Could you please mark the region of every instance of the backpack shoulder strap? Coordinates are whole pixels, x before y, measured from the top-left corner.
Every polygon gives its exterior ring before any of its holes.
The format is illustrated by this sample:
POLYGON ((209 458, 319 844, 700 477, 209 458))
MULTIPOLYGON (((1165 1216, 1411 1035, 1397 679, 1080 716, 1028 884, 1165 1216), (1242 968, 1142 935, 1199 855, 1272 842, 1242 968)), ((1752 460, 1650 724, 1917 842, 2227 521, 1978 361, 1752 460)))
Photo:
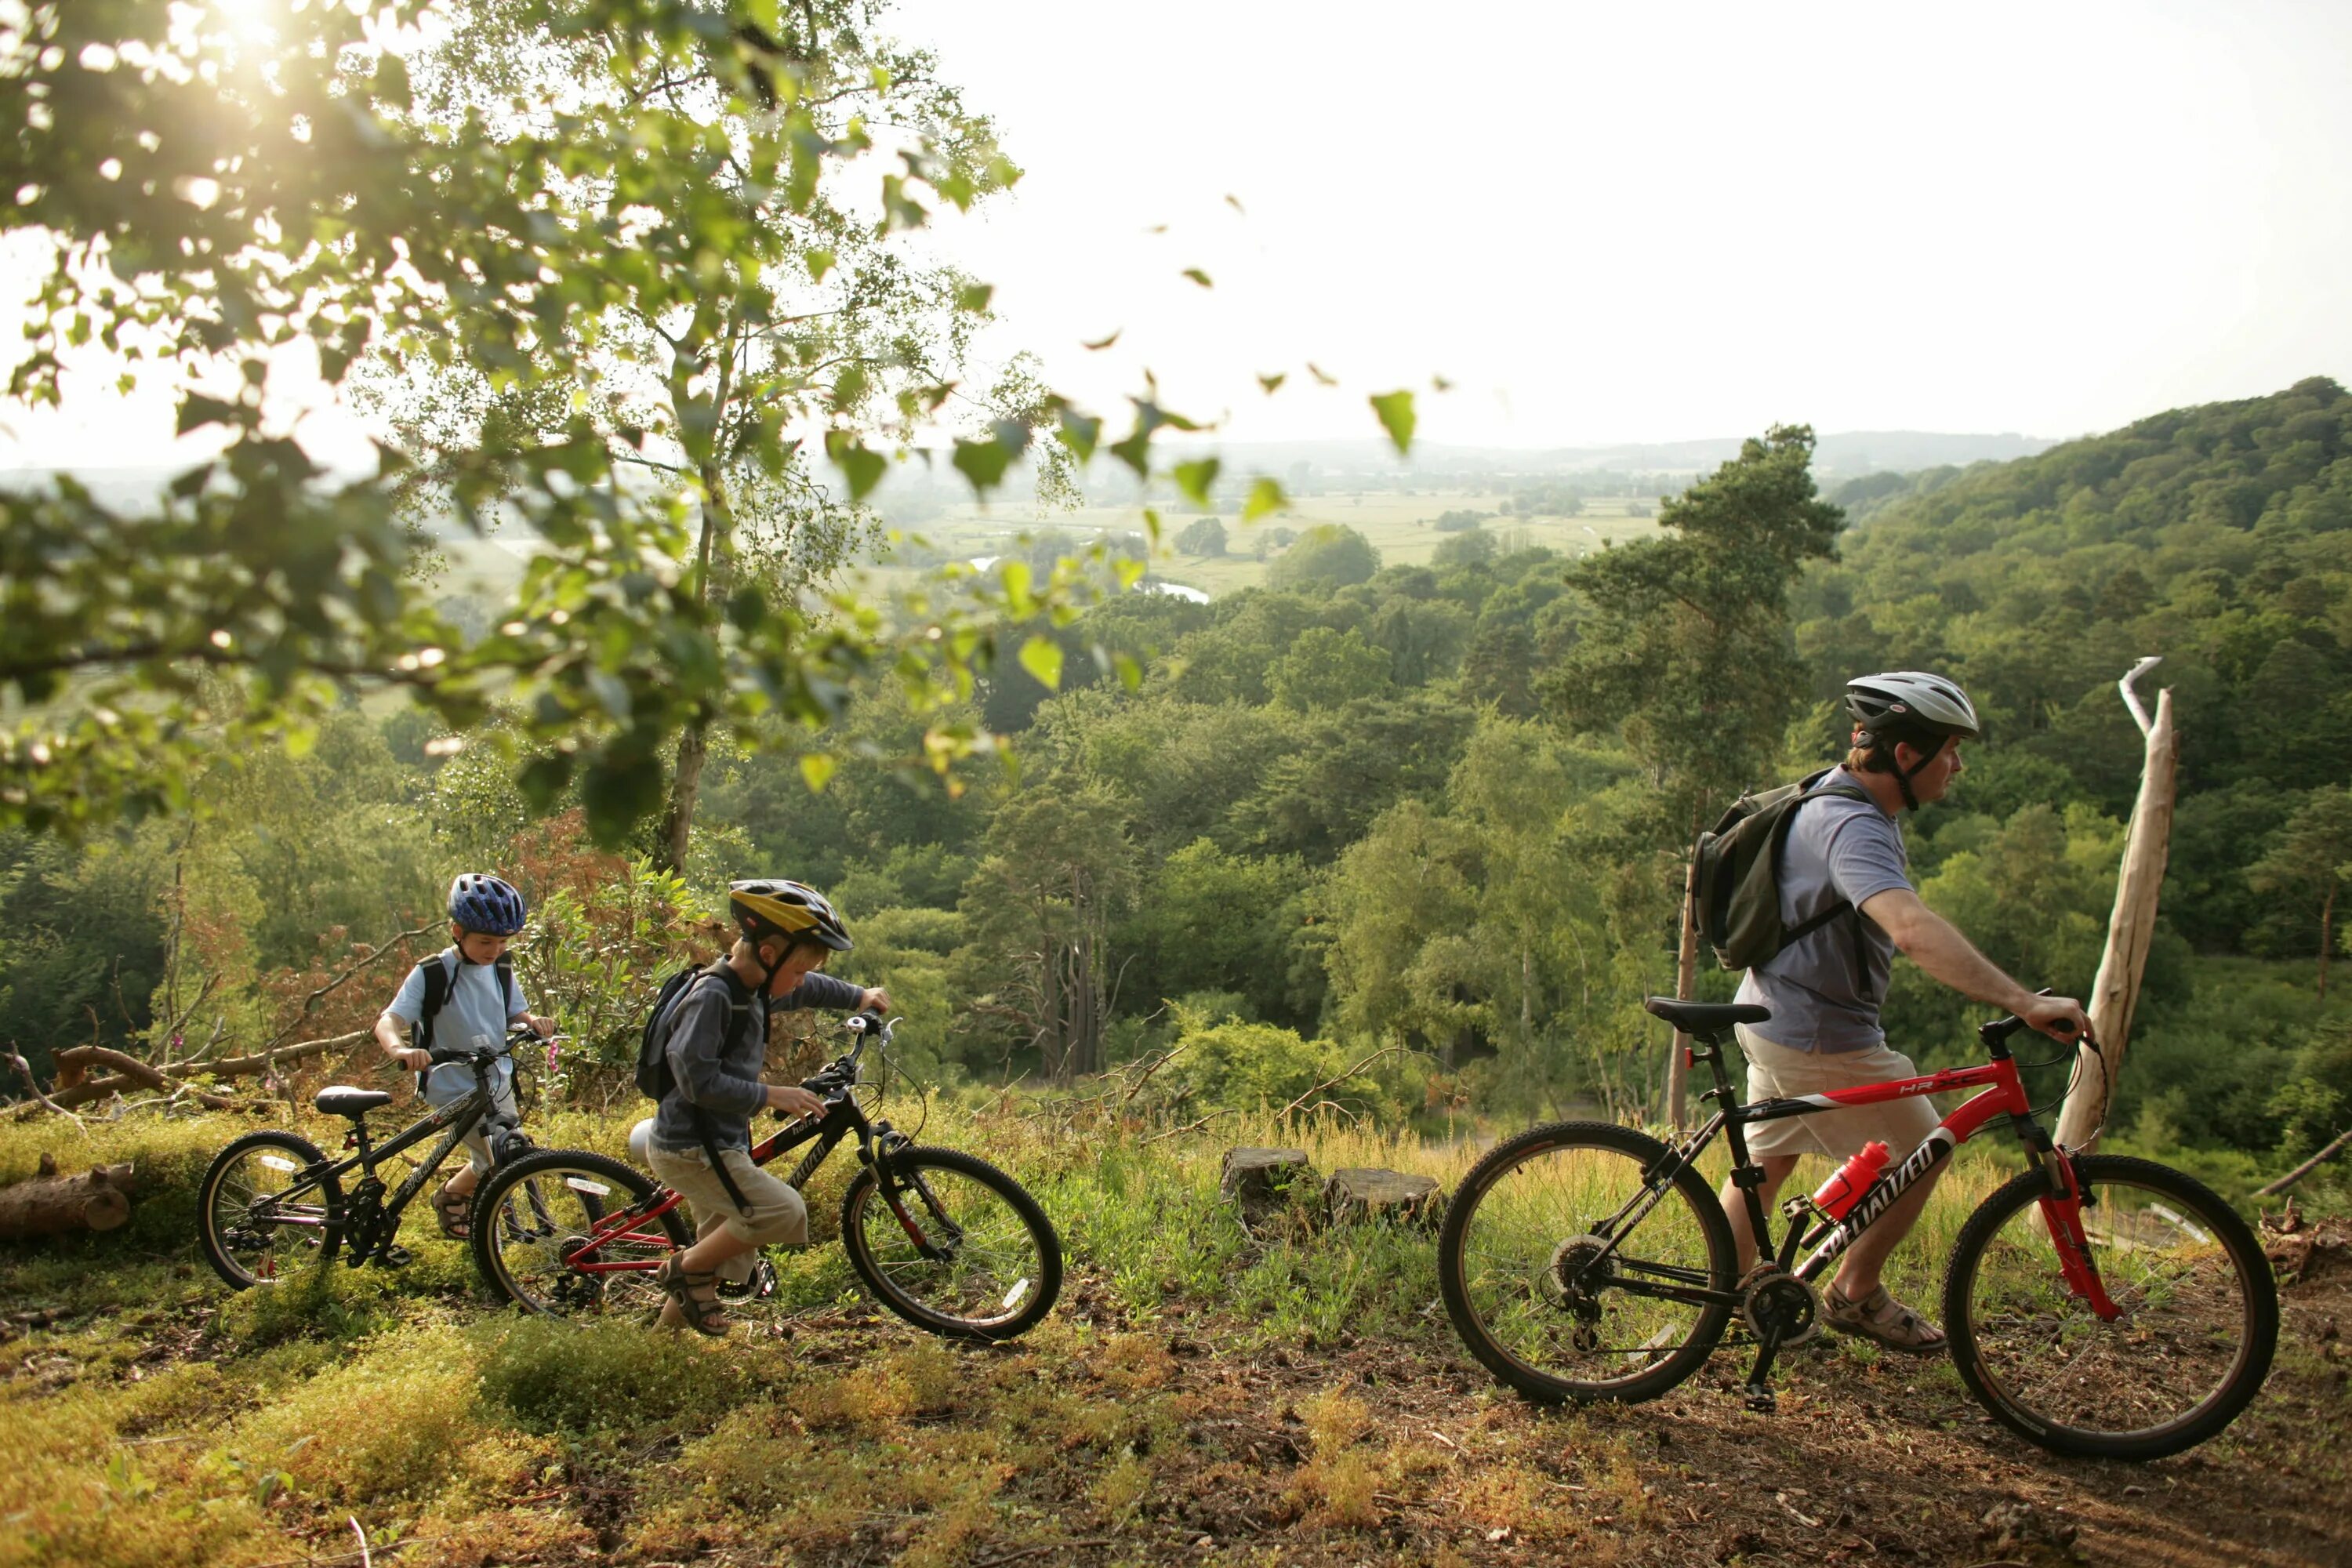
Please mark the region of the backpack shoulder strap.
POLYGON ((448 1001, 453 981, 449 962, 455 950, 446 949, 426 960, 420 965, 424 981, 424 994, 418 1017, 413 1030, 416 1045, 428 1049, 432 1047, 436 1019, 448 1001))
POLYGON ((501 1017, 510 1017, 513 1010, 512 1004, 518 995, 511 953, 502 953, 495 962, 494 972, 499 989, 501 1006, 505 1011, 501 1017))

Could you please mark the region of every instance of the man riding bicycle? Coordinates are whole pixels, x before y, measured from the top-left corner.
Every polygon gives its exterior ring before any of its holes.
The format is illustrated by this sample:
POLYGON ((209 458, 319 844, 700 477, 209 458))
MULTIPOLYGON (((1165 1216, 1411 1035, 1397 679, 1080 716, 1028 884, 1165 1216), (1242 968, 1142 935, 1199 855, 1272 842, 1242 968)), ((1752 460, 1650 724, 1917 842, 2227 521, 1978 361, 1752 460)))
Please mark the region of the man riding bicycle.
MULTIPOLYGON (((1843 902, 1853 912, 1820 924, 1747 972, 1736 1001, 1769 1006, 1772 1016, 1760 1028, 1739 1025, 1736 1033, 1748 1062, 1748 1099, 1793 1097, 1916 1076, 1912 1061, 1887 1047, 1879 1017, 1896 948, 1934 978, 1971 998, 2014 1014, 2053 1037, 2071 1044, 2088 1023, 2077 1000, 2033 994, 1984 957, 1958 929, 1926 907, 1910 886, 1898 813, 1941 799, 1963 769, 1958 746, 1979 733, 1978 714, 1958 685, 1935 674, 1897 670, 1850 681, 1845 700, 1853 728, 1844 763, 1805 781, 1808 804, 1791 818, 1778 877, 1782 917, 1791 931, 1843 902)), ((1828 1323, 1899 1351, 1922 1353, 1943 1350, 1944 1331, 1888 1293, 1880 1278, 1885 1260, 1916 1222, 1940 1170, 1919 1179, 1852 1245, 1822 1300, 1828 1323)), ((1924 1096, 1759 1123, 1747 1132, 1748 1148, 1765 1175, 1759 1195, 1768 1208, 1804 1152, 1842 1160, 1873 1140, 1884 1141, 1898 1164, 1936 1128, 1938 1114, 1924 1096)), ((1722 1192, 1744 1275, 1757 1251, 1746 1203, 1730 1184, 1722 1192)))

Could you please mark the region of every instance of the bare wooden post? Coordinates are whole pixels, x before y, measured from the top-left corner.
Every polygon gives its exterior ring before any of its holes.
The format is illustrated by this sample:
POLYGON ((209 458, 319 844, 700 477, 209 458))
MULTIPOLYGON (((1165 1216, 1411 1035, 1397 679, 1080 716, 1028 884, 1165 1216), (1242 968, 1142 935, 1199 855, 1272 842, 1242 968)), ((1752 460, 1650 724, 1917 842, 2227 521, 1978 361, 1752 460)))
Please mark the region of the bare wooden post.
MULTIPOLYGON (((1665 1091, 1669 1121, 1677 1131, 1687 1130, 1686 1088, 1689 1035, 1676 1030, 1672 1038, 1665 1091)), ((1675 996, 1682 1001, 1694 1000, 1697 946, 1693 898, 1687 889, 1683 907, 1676 973, 1675 996)))
POLYGON ((2059 1120, 2057 1141, 2077 1151, 2093 1147, 2103 1126, 2127 1042, 2157 913, 2158 896, 2166 868, 2173 814, 2177 748, 2169 689, 2161 690, 2152 721, 2133 689, 2133 683, 2159 660, 2144 658, 2119 684, 2124 699, 2147 737, 2143 777, 2127 835, 2107 939, 2088 1009, 2103 1069, 2088 1061, 2081 1064, 2059 1120))

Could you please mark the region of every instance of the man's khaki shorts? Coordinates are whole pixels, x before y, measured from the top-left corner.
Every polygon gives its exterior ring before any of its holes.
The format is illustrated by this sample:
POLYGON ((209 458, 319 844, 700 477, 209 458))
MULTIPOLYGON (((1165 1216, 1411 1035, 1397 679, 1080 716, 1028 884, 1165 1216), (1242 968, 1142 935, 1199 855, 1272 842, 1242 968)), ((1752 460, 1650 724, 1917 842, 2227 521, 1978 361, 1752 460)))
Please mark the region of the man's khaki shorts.
POLYGON ((807 1240, 807 1210, 800 1194, 751 1161, 747 1151, 730 1148, 720 1151, 726 1168, 748 1206, 748 1213, 738 1208, 711 1168, 708 1156, 700 1149, 675 1152, 653 1144, 646 1152, 654 1174, 686 1197, 696 1217, 698 1238, 721 1226, 754 1246, 803 1246, 807 1240))
MULTIPOLYGON (((1814 1153, 1841 1161, 1874 1140, 1885 1142, 1893 1163, 1899 1163, 1918 1147, 1940 1119, 1928 1096, 1920 1095, 1746 1126, 1745 1137, 1750 1153, 1758 1157, 1814 1153)), ((1795 1051, 1769 1041, 1743 1025, 1735 1033, 1748 1061, 1747 1100, 1750 1102, 1774 1098, 1788 1098, 1921 1076, 1908 1058, 1884 1046, 1843 1054, 1795 1051)))

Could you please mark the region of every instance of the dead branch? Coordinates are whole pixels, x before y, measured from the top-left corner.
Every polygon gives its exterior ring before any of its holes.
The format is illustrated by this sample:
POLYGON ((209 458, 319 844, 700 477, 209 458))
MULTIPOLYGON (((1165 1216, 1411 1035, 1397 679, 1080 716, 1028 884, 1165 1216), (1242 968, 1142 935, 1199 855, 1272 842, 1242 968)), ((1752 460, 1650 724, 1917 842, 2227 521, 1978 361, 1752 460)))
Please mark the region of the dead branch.
POLYGON ((429 933, 435 928, 430 925, 400 932, 376 947, 367 956, 310 993, 293 1018, 264 1045, 260 1054, 265 1056, 308 1017, 319 1001, 374 964, 403 942, 429 933))
MULTIPOLYGON (((121 1051, 94 1045, 79 1046, 56 1054, 59 1065, 106 1067, 134 1084, 168 1094, 184 1086, 175 1083, 163 1072, 121 1051)), ((214 1110, 237 1109, 236 1101, 227 1097, 199 1090, 194 1092, 199 1100, 214 1110)), ((100 1088, 98 1083, 83 1083, 67 1094, 78 1094, 100 1088)))
POLYGON ((1307 1101, 1321 1094, 1324 1090, 1344 1081, 1372 1063, 1389 1055, 1405 1051, 1407 1047, 1392 1044, 1381 1048, 1334 1077, 1316 1085, 1292 1101, 1277 1115, 1277 1121, 1286 1118, 1307 1101))
POLYGON ((2255 1190, 2255 1196, 2277 1195, 2352 1144, 2352 1129, 2347 1129, 2307 1160, 2285 1174, 2255 1190))
POLYGON ((1195 1121, 1155 1134, 1139 1142, 1137 1147, 1147 1147, 1162 1140, 1203 1129, 1219 1117, 1240 1113, 1233 1108, 1222 1108, 1195 1121))
POLYGON ((58 1103, 42 1091, 26 1058, 13 1047, 6 1054, 26 1083, 28 1090, 38 1104, 65 1118, 87 1137, 88 1130, 85 1124, 67 1108, 58 1103))

